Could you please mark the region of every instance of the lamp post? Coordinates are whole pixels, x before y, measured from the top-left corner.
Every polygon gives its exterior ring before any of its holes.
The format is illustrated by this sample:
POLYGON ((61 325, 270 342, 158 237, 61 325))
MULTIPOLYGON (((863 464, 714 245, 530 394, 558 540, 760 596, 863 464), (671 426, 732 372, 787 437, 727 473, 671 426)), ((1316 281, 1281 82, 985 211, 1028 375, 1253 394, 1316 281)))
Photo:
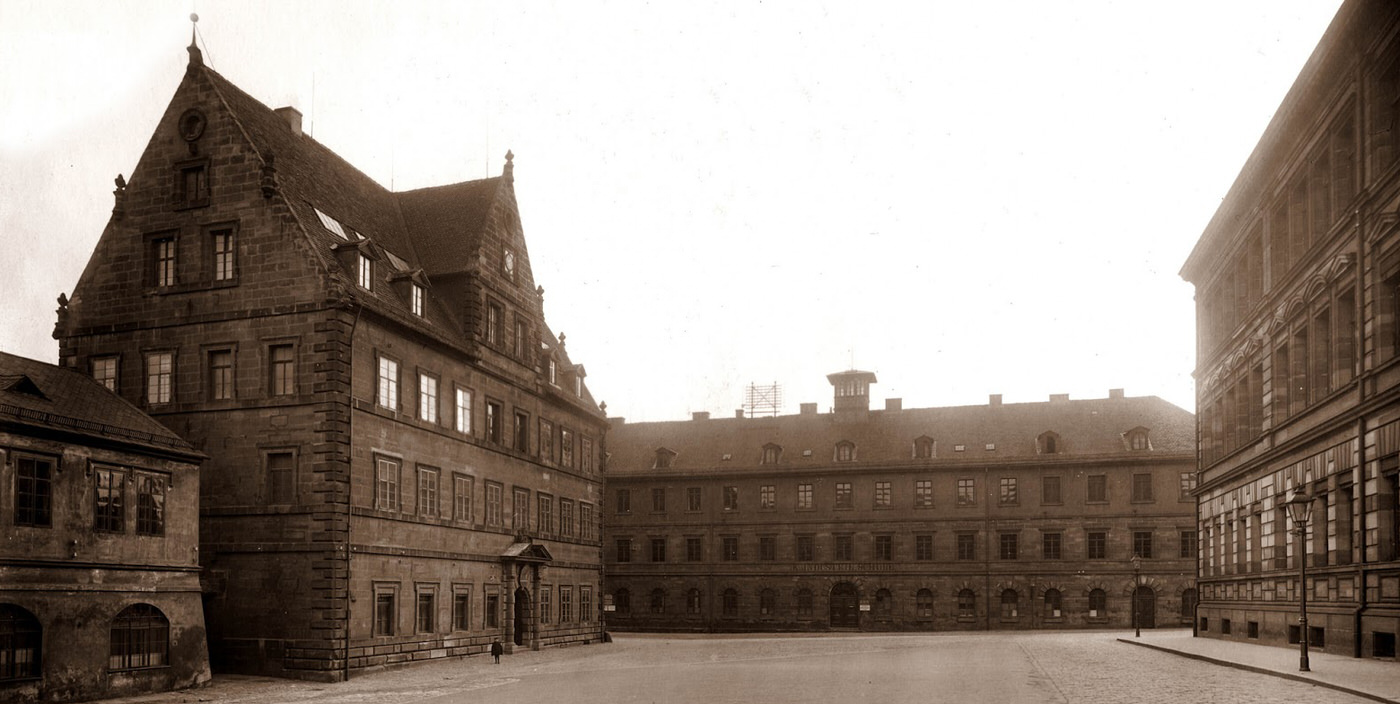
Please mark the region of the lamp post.
POLYGON ((1293 494, 1286 503, 1287 510, 1297 537, 1297 553, 1300 577, 1299 586, 1299 602, 1300 614, 1299 618, 1300 672, 1310 672, 1308 646, 1308 626, 1306 609, 1307 599, 1306 566, 1306 534, 1312 508, 1312 498, 1304 493, 1301 486, 1295 486, 1293 494))
POLYGON ((1140 638, 1140 626, 1138 618, 1138 603, 1140 584, 1140 578, 1141 558, 1139 554, 1135 553, 1131 559, 1134 576, 1134 589, 1131 597, 1132 615, 1132 620, 1136 638, 1140 638))

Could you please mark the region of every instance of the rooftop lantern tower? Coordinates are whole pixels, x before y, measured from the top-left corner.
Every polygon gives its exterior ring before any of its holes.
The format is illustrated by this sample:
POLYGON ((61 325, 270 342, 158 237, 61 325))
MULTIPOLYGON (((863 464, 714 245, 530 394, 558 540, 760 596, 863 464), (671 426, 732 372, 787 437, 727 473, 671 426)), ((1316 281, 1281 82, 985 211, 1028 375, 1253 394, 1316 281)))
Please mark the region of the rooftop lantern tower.
POLYGON ((869 411, 869 385, 877 382, 876 376, 873 372, 852 370, 829 374, 827 378, 834 388, 834 402, 833 409, 838 415, 848 413, 864 413, 869 411))

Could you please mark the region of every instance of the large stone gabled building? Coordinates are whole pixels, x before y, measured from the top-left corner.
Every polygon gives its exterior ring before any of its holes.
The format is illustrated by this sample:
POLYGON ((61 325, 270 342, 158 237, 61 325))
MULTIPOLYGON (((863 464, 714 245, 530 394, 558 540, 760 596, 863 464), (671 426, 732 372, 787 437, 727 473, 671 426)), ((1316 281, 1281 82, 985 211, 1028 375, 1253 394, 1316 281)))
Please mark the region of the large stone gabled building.
POLYGON ((1400 626, 1400 482, 1396 479, 1400 463, 1400 6, 1388 0, 1347 0, 1294 83, 1180 272, 1197 291, 1197 402, 1201 444, 1199 508, 1202 546, 1199 634, 1209 637, 1281 645, 1308 638, 1313 649, 1356 656, 1394 658, 1400 626), (1285 505, 1297 488, 1314 507, 1301 556, 1285 505), (1307 568, 1308 631, 1298 622, 1301 559, 1307 568))
POLYGON ((881 410, 869 409, 870 372, 850 371, 830 375, 835 394, 831 413, 817 413, 817 403, 802 404, 799 415, 713 418, 702 412, 690 421, 627 423, 616 420, 610 433, 606 554, 610 630, 921 630, 1128 627, 1133 619, 1133 595, 1143 626, 1191 624, 1195 598, 1194 432, 1191 414, 1156 397, 1131 398, 1114 389, 1108 399, 1074 400, 1055 395, 1048 402, 1004 404, 998 395, 982 406, 906 409, 894 398, 881 410), (1132 555, 1142 555, 1140 573, 1134 574, 1132 555))
POLYGON ((543 290, 535 285, 515 196, 510 153, 500 177, 399 193, 387 191, 304 132, 295 108, 269 109, 206 65, 193 45, 187 71, 129 179, 118 178, 113 215, 56 326, 62 364, 91 374, 205 451, 201 498, 201 557, 211 656, 216 668, 335 680, 362 668, 481 652, 498 638, 511 648, 597 641, 601 564, 598 529, 604 416, 543 315, 543 290))

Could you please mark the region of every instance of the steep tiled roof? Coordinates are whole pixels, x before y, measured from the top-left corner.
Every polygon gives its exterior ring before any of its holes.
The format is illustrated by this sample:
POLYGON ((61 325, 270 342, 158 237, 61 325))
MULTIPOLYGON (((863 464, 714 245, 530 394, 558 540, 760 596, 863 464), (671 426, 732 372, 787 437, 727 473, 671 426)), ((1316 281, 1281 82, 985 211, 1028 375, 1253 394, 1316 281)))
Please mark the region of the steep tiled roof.
POLYGON ((0 352, 0 378, 9 381, 0 385, 0 422, 76 433, 179 452, 194 459, 200 456, 191 445, 140 410, 86 375, 43 362, 0 352))
POLYGON ((1059 435, 1062 456, 1078 457, 1188 455, 1194 452, 1195 434, 1192 414, 1155 396, 1014 404, 872 411, 863 418, 841 414, 788 415, 770 418, 725 418, 667 422, 625 423, 614 427, 608 435, 609 474, 624 474, 652 470, 656 449, 665 448, 675 452, 671 470, 759 468, 764 444, 773 443, 783 447, 777 468, 831 466, 835 444, 844 440, 856 445, 855 467, 907 462, 931 465, 1032 460, 1038 456, 1037 438, 1048 430, 1059 435), (913 441, 925 435, 937 442, 935 459, 913 461, 913 441), (1150 451, 1130 451, 1125 433, 1139 427, 1149 430, 1150 451), (803 450, 812 450, 810 457, 803 457, 803 450))
POLYGON ((474 252, 474 241, 485 224, 501 183, 501 177, 492 178, 396 193, 403 217, 413 235, 423 259, 423 267, 429 275, 460 272, 466 269, 474 252))

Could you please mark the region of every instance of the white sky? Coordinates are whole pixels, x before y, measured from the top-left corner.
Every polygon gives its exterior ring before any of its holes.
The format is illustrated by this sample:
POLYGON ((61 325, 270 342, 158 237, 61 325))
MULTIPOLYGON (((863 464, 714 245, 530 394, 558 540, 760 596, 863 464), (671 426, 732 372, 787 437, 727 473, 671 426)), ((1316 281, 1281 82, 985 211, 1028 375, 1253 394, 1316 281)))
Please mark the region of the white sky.
POLYGON ((1119 387, 1193 409, 1194 317, 1191 288, 1176 273, 1339 5, 1337 0, 878 2, 201 2, 0 0, 0 262, 0 350, 55 362, 54 298, 71 291, 111 212, 113 177, 130 173, 185 70, 190 10, 197 10, 205 61, 263 103, 301 108, 316 138, 382 184, 402 190, 497 175, 507 148, 516 154, 516 187, 536 281, 546 288, 545 315, 612 414, 634 421, 683 419, 693 410, 732 416, 749 382, 782 384, 785 413, 803 402, 832 403, 826 374, 853 366, 878 373, 872 404, 902 396, 906 408, 984 403, 991 392, 1011 402, 1044 400, 1051 392, 1092 399, 1119 387))

